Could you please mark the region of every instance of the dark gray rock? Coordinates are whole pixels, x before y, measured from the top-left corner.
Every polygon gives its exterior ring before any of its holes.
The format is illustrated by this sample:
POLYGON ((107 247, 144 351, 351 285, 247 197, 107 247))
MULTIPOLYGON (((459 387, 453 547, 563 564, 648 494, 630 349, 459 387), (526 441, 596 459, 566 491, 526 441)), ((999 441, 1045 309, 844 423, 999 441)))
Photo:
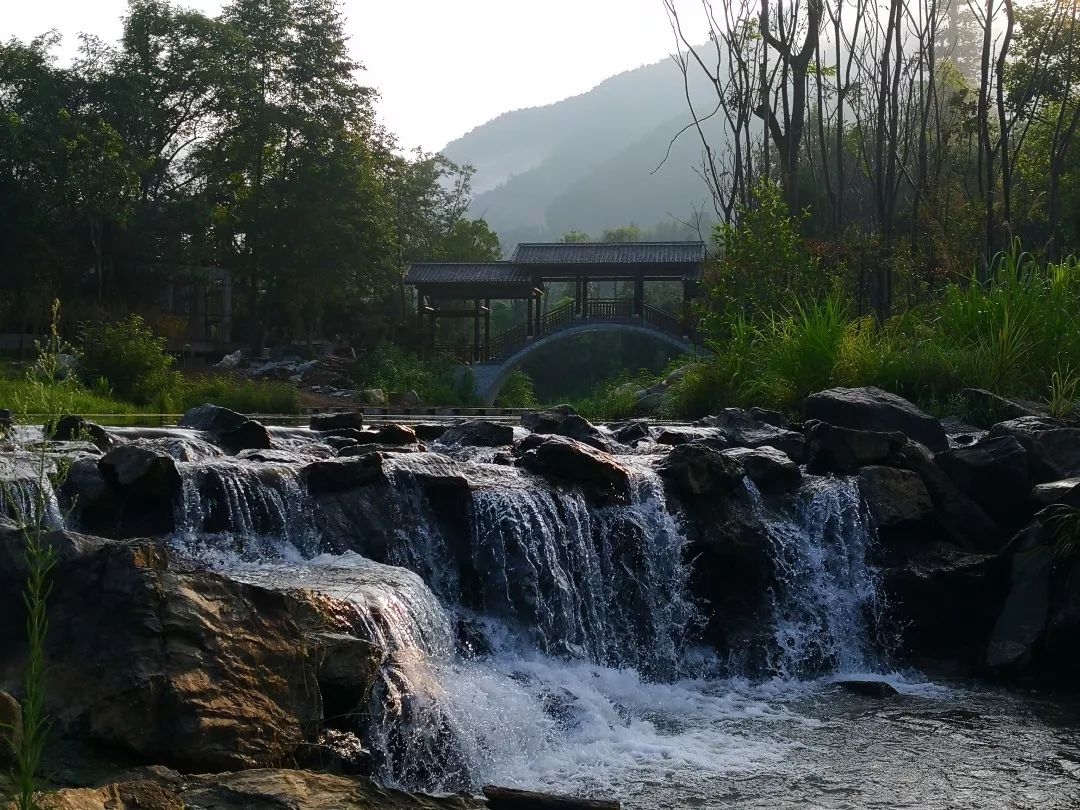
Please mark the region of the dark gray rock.
POLYGON ((706 439, 712 442, 714 447, 721 449, 729 447, 731 443, 722 436, 718 430, 701 428, 683 428, 669 427, 660 429, 656 432, 655 443, 661 445, 675 447, 706 439))
POLYGON ((216 433, 216 440, 223 448, 234 454, 244 450, 269 450, 274 446, 269 432, 265 426, 254 420, 246 420, 236 427, 216 433))
POLYGON ((870 680, 849 680, 834 681, 837 686, 849 692, 863 696, 881 699, 885 699, 899 696, 900 694, 894 687, 884 681, 870 680))
POLYGON ((110 513, 114 522, 111 527, 99 527, 114 536, 129 537, 141 535, 161 536, 174 531, 173 505, 181 490, 181 480, 174 459, 170 456, 146 446, 131 443, 122 445, 106 454, 96 462, 109 491, 108 497, 112 503, 110 513))
POLYGON ((1031 514, 1029 498, 1032 489, 1027 452, 1015 438, 1007 435, 983 440, 972 446, 938 453, 933 457, 938 466, 954 481, 961 491, 977 503, 997 522, 1007 528, 1015 528, 1027 522, 1031 514))
POLYGON ((578 441, 562 436, 548 436, 519 455, 517 463, 521 467, 557 482, 578 486, 591 502, 599 504, 624 504, 629 502, 631 490, 630 473, 611 455, 578 441))
POLYGON ((728 456, 725 452, 702 442, 692 442, 672 449, 658 467, 658 472, 663 479, 682 499, 706 497, 729 493, 742 488, 742 482, 745 472, 739 461, 728 456))
POLYGON ((49 425, 47 432, 53 440, 65 442, 80 441, 89 441, 103 453, 107 453, 121 443, 101 426, 80 416, 64 416, 57 421, 55 425, 49 425))
POLYGON ((374 443, 385 445, 415 445, 419 442, 416 432, 409 426, 398 424, 387 424, 379 427, 375 432, 373 438, 374 443))
POLYGON ((755 418, 749 412, 736 408, 728 408, 715 415, 699 420, 698 425, 715 428, 724 439, 732 446, 752 448, 766 446, 776 447, 797 463, 801 463, 805 460, 804 438, 801 433, 781 428, 755 418))
POLYGON ((564 436, 609 453, 611 449, 610 443, 602 432, 581 416, 570 405, 561 405, 546 411, 522 414, 521 425, 534 434, 564 436))
POLYGON ((990 437, 1012 436, 1027 450, 1033 480, 1041 483, 1080 475, 1080 428, 1070 427, 1059 421, 1045 416, 1026 416, 995 424, 990 431, 990 437))
POLYGON ((791 422, 782 412, 758 407, 750 407, 749 412, 750 416, 759 421, 783 429, 793 429, 791 422))
POLYGON ((249 420, 247 416, 226 408, 224 408, 207 403, 187 411, 179 420, 179 427, 213 433, 218 433, 236 429, 249 420))
POLYGON ((834 473, 844 475, 854 474, 863 466, 886 464, 908 443, 904 433, 862 430, 838 426, 824 422, 810 422, 807 431, 807 470, 813 474, 834 473))
POLYGON ((859 472, 860 492, 869 509, 875 524, 879 529, 919 523, 932 517, 934 513, 934 506, 923 480, 916 472, 889 467, 872 465, 862 468, 859 472))
POLYGON ((1032 499, 1038 509, 1055 504, 1062 504, 1080 508, 1080 477, 1076 477, 1039 484, 1032 490, 1032 499))
POLYGON ((1050 609, 1051 589, 1051 575, 1057 559, 1052 546, 1048 542, 1042 525, 1037 522, 1029 526, 1015 542, 1010 568, 1010 588, 987 645, 986 664, 993 669, 1024 669, 1032 664, 1035 643, 1044 635, 1050 609))
POLYGON ((416 434, 418 439, 423 442, 434 442, 440 440, 451 426, 447 424, 433 423, 416 423, 411 426, 416 434))
POLYGON ((364 418, 362 412, 348 412, 329 414, 313 415, 310 421, 311 429, 317 431, 328 431, 342 429, 354 429, 359 430, 364 428, 364 418))
POLYGON ((471 420, 454 425, 441 436, 440 443, 451 446, 499 447, 511 445, 514 440, 514 430, 511 425, 483 420, 471 420))
POLYGON ((764 446, 755 448, 734 448, 723 450, 723 454, 738 461, 751 481, 764 493, 782 493, 795 491, 802 484, 802 475, 800 469, 787 455, 773 447, 764 446))
POLYGON ((614 438, 621 444, 630 446, 634 446, 641 441, 650 438, 651 432, 648 422, 644 421, 636 421, 617 426, 613 426, 614 438))
POLYGON ((1009 420, 1023 417, 1045 415, 1045 411, 1034 403, 1027 402, 1006 398, 983 389, 969 388, 962 391, 969 416, 981 426, 988 427, 1003 420, 1009 420))
POLYGON ((899 432, 935 451, 947 449, 948 444, 945 432, 938 421, 903 398, 874 387, 830 389, 810 396, 804 401, 803 408, 806 418, 819 420, 837 426, 858 430, 888 433, 899 432))

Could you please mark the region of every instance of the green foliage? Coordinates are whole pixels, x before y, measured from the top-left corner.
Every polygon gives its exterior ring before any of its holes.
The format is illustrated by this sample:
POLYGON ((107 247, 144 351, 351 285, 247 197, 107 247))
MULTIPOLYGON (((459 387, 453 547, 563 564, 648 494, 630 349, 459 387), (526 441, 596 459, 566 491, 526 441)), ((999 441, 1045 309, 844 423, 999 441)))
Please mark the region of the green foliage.
POLYGON ((519 370, 512 373, 500 391, 495 401, 496 406, 506 408, 531 408, 539 405, 535 392, 532 379, 524 372, 519 370))
POLYGON ((93 385, 103 377, 117 396, 138 405, 155 407, 162 412, 168 412, 180 380, 180 375, 172 369, 173 360, 165 351, 166 339, 156 336, 139 315, 132 314, 125 320, 115 323, 100 323, 89 326, 83 332, 79 355, 84 380, 93 385))
POLYGON ((184 411, 207 402, 247 414, 294 414, 300 411, 299 393, 295 387, 286 383, 262 381, 242 380, 220 376, 211 376, 183 380, 178 387, 177 395, 178 411, 184 411))
POLYGON ((1055 554, 1062 558, 1073 558, 1080 552, 1080 509, 1064 504, 1054 504, 1045 510, 1042 517, 1043 522, 1053 541, 1055 554))
POLYGON ((461 373, 455 363, 449 359, 422 360, 389 342, 383 342, 360 357, 352 370, 352 376, 359 388, 377 388, 389 392, 415 391, 424 404, 438 406, 464 406, 477 404, 478 400, 474 390, 471 375, 461 373))

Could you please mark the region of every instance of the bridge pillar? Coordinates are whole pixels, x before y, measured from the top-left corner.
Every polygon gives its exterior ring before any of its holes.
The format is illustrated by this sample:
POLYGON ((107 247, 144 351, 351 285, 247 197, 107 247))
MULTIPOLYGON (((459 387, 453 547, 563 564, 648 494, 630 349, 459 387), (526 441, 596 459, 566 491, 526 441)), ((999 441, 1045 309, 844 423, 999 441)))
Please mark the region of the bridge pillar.
POLYGON ((644 278, 640 275, 634 278, 634 289, 633 312, 636 317, 642 317, 644 313, 644 278))
POLYGON ((480 359, 483 363, 490 359, 491 353, 490 328, 491 324, 491 304, 490 299, 485 299, 484 304, 485 309, 484 316, 484 338, 483 353, 480 359))
POLYGON ((527 300, 527 327, 526 336, 531 338, 534 334, 534 301, 531 295, 527 300))

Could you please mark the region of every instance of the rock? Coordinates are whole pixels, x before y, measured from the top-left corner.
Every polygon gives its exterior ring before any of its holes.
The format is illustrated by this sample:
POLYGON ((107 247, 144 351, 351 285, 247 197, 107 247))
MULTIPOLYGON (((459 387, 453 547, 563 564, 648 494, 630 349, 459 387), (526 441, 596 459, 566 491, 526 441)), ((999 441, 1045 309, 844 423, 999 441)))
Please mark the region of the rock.
POLYGON ((0 771, 14 770, 17 760, 18 752, 22 739, 22 712, 20 704, 8 693, 0 691, 0 771))
POLYGON ((248 417, 232 410, 207 403, 187 411, 181 418, 177 426, 216 434, 237 428, 248 421, 248 417))
MULTIPOLYGON (((308 648, 312 635, 332 629, 332 622, 354 614, 349 606, 322 596, 317 607, 303 593, 286 593, 232 581, 222 576, 174 564, 165 545, 152 542, 119 543, 74 537, 49 542, 63 544, 52 577, 46 659, 49 663, 48 707, 58 726, 87 743, 125 751, 143 761, 197 771, 248 768, 283 761, 316 734, 322 711, 315 659, 308 648), (322 627, 311 624, 325 613, 322 627)), ((4 620, 17 615, 19 571, 5 564, 0 570, 0 671, 18 671, 25 654, 22 623, 4 620)))
POLYGON ((862 468, 859 472, 860 492, 869 509, 875 525, 880 529, 897 527, 906 524, 915 524, 930 518, 934 515, 934 506, 925 484, 918 474, 908 470, 873 465, 862 468))
POLYGON ((0 409, 0 438, 7 436, 11 431, 15 423, 13 414, 11 410, 6 408, 0 409))
POLYGON ((334 460, 316 461, 305 466, 301 473, 309 492, 313 495, 337 492, 364 486, 377 482, 385 482, 380 455, 372 454, 346 460, 334 460))
POLYGON ((610 443, 596 427, 582 417, 569 405, 561 405, 545 411, 522 414, 521 425, 534 434, 564 436, 593 447, 606 453, 611 451, 610 443))
POLYGON ((97 466, 113 500, 113 516, 115 523, 110 533, 120 536, 153 535, 160 536, 174 531, 173 505, 181 490, 181 479, 173 457, 142 445, 129 443, 112 450, 97 461, 97 466))
POLYGON ((682 381, 686 376, 693 369, 693 365, 689 363, 678 367, 668 374, 663 381, 663 385, 668 388, 682 381))
POLYGON ((388 424, 380 427, 375 431, 374 438, 374 443, 393 446, 409 445, 418 443, 418 438, 416 433, 412 428, 405 425, 397 424, 388 424))
POLYGON ((934 458, 928 449, 914 442, 908 442, 891 461, 896 467, 917 473, 923 481, 934 505, 939 523, 947 533, 952 542, 970 551, 983 552, 997 551, 1007 538, 1003 529, 996 524, 976 502, 963 493, 947 474, 935 463, 934 458))
POLYGON ((273 444, 269 432, 265 426, 254 420, 247 420, 236 427, 216 434, 217 441, 227 450, 232 453, 237 453, 244 450, 267 450, 272 448, 273 444))
POLYGON ((696 498, 732 492, 742 487, 742 481, 745 473, 741 464, 720 450, 702 443, 694 442, 674 448, 658 466, 658 474, 683 498, 696 498))
POLYGON ((862 430, 838 426, 824 422, 810 422, 807 431, 807 470, 813 474, 835 473, 842 475, 854 474, 860 467, 886 463, 908 442, 903 433, 862 430))
POLYGON ((422 401, 419 395, 412 389, 401 394, 399 398, 400 405, 407 407, 418 407, 422 405, 422 401))
POLYGON ((402 454, 419 452, 423 449, 423 445, 394 445, 372 444, 352 444, 339 448, 336 456, 343 458, 356 457, 382 453, 387 454, 402 454))
POLYGON ((764 493, 781 493, 794 491, 801 485, 802 475, 798 466, 786 454, 768 445, 756 448, 733 448, 724 450, 723 454, 738 461, 751 481, 764 493))
POLYGON ((77 441, 89 441, 103 453, 108 452, 120 443, 101 426, 80 416, 66 416, 61 418, 47 431, 53 440, 66 442, 77 441))
POLYGON ((989 426, 1002 420, 1009 420, 1024 417, 1045 415, 1044 411, 1032 403, 1027 403, 1003 397, 983 389, 969 388, 961 392, 967 406, 967 411, 980 425, 989 426))
POLYGON ((973 444, 985 438, 988 432, 975 427, 954 416, 948 416, 939 421, 946 432, 950 448, 966 446, 973 444))
POLYGON ((838 686, 852 693, 872 698, 883 699, 900 696, 900 693, 894 687, 884 681, 870 680, 841 680, 833 682, 838 686))
POLYGON ((420 441, 427 442, 434 442, 439 440, 451 426, 446 424, 426 423, 419 423, 411 425, 420 441))
POLYGON ((147 779, 117 783, 98 788, 73 788, 39 795, 38 802, 41 810, 479 810, 487 806, 482 800, 460 795, 433 797, 380 787, 368 779, 298 770, 272 769, 255 769, 238 772, 181 777, 151 781, 147 779))
POLYGON ((675 447, 706 439, 710 440, 717 449, 724 449, 730 444, 717 430, 697 427, 699 428, 664 428, 659 430, 655 437, 655 443, 664 446, 675 447))
POLYGON ((330 721, 354 715, 357 709, 365 703, 378 676, 378 671, 383 661, 384 651, 366 640, 344 633, 321 633, 312 638, 317 661, 316 672, 323 703, 324 717, 330 721))
POLYGON ((797 463, 802 463, 805 455, 804 438, 801 433, 781 428, 755 418, 746 411, 735 408, 728 408, 713 416, 706 417, 695 424, 718 429, 721 437, 733 446, 754 448, 768 445, 780 450, 797 463))
POLYGON ((749 411, 750 416, 759 421, 782 429, 791 429, 791 422, 782 412, 756 407, 752 407, 749 411))
POLYGON ((311 430, 322 432, 341 429, 353 429, 360 430, 364 428, 363 414, 359 412, 350 412, 321 415, 313 415, 310 421, 311 430))
POLYGON ((636 421, 616 426, 613 431, 615 439, 621 444, 629 446, 635 446, 639 442, 649 438, 652 432, 647 421, 636 421))
POLYGON ((485 786, 482 791, 487 801, 487 806, 492 810, 620 810, 621 806, 620 802, 611 800, 584 799, 573 797, 492 786, 485 786))
POLYGON ((1060 503, 1080 508, 1080 477, 1066 479, 1039 484, 1033 488, 1032 500, 1038 508, 1060 503))
POLYGON ((1033 647, 1045 631, 1050 607, 1051 574, 1057 559, 1052 546, 1047 543, 1042 525, 1036 522, 1028 527, 1015 545, 1010 568, 1010 589, 987 645, 986 664, 993 669, 1021 669, 1031 665, 1034 654, 1033 647))
POLYGON ((440 440, 442 444, 453 446, 500 447, 513 444, 514 438, 514 430, 511 425, 483 420, 470 420, 453 426, 443 434, 440 440))
POLYGON ((992 438, 1010 436, 1016 439, 1024 448, 1028 455, 1032 477, 1035 482, 1041 483, 1080 475, 1080 428, 1069 427, 1055 419, 1043 416, 1025 416, 996 424, 989 431, 992 438))
POLYGON ((809 419, 815 419, 837 426, 856 430, 889 433, 899 432, 935 451, 944 450, 948 447, 945 431, 937 420, 922 411, 912 403, 903 398, 874 387, 857 388, 836 388, 810 395, 803 403, 804 414, 809 419))
POLYGON ((656 413, 666 401, 666 389, 655 391, 649 389, 637 396, 632 406, 634 415, 644 416, 656 413))
POLYGON ((934 457, 935 462, 956 484, 961 491, 977 503, 993 518, 1007 528, 1023 525, 1031 515, 1028 499, 1032 489, 1027 454, 1022 445, 1012 435, 986 439, 971 446, 937 453, 934 457))
POLYGON ((517 465, 560 483, 566 483, 579 486, 587 499, 596 504, 629 504, 631 490, 630 473, 610 455, 582 442, 562 436, 548 436, 519 455, 517 465))
POLYGON ((359 392, 359 397, 360 401, 367 405, 378 407, 382 407, 388 405, 388 398, 384 390, 375 388, 377 389, 364 389, 359 392))

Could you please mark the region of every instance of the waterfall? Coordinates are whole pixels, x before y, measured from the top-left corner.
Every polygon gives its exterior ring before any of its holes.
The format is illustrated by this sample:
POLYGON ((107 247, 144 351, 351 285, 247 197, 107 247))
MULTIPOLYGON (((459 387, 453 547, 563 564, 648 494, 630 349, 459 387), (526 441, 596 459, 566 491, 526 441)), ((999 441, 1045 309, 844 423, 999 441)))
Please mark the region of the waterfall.
POLYGON ((296 554, 311 557, 318 551, 318 535, 315 525, 312 504, 296 465, 277 463, 248 463, 232 459, 214 459, 195 462, 177 462, 177 468, 181 478, 181 493, 174 506, 176 532, 175 541, 195 553, 234 553, 249 559, 263 559, 296 554))
POLYGON ((860 496, 857 478, 807 477, 790 516, 765 509, 760 494, 749 480, 746 485, 762 517, 773 552, 776 584, 771 593, 772 648, 768 656, 768 669, 786 680, 832 672, 867 672, 882 665, 882 645, 877 630, 883 623, 885 604, 879 588, 879 573, 868 560, 868 553, 876 538, 860 496))
POLYGON ((36 461, 23 468, 12 465, 12 476, 0 479, 0 516, 7 516, 20 526, 41 525, 49 530, 62 528, 64 524, 63 514, 48 471, 43 474, 37 474, 36 461))

